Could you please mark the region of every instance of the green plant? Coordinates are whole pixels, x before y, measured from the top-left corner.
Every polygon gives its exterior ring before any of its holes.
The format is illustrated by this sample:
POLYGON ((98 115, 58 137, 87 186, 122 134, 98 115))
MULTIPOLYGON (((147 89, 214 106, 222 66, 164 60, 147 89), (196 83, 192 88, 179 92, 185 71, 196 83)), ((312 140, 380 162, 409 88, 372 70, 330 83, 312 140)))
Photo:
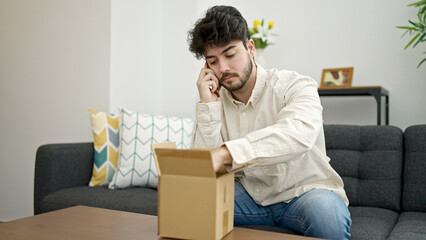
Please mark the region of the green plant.
MULTIPOLYGON (((411 37, 414 33, 415 34, 413 38, 407 44, 404 49, 406 49, 414 43, 413 48, 417 46, 420 42, 425 42, 426 40, 426 0, 422 0, 408 5, 409 7, 413 6, 420 9, 419 10, 417 15, 418 17, 418 22, 414 22, 408 19, 409 23, 413 26, 399 26, 396 28, 404 29, 406 30, 402 37, 408 32, 411 37)), ((425 57, 419 64, 417 67, 418 68, 426 61, 425 57)), ((422 53, 425 54, 426 52, 422 53)))

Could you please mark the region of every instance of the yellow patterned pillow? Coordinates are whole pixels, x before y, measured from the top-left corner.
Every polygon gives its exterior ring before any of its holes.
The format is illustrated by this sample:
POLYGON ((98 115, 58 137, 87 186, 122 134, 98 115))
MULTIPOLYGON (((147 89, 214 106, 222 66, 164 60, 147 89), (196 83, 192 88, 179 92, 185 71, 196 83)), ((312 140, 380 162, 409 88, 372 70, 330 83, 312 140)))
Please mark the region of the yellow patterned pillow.
POLYGON ((106 186, 110 183, 117 168, 119 139, 119 115, 113 115, 91 109, 89 109, 93 135, 94 137, 94 163, 92 177, 89 183, 89 186, 106 186))

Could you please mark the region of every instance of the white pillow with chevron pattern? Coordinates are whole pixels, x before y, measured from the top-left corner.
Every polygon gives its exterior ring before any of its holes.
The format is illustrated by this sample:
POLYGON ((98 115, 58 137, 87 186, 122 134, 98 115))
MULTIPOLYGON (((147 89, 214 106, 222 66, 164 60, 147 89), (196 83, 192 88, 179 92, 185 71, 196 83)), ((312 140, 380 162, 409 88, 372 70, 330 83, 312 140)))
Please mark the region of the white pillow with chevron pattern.
POLYGON ((120 135, 118 167, 113 177, 113 179, 109 184, 109 189, 120 189, 134 187, 142 187, 157 188, 158 182, 158 175, 155 160, 153 157, 150 144, 154 143, 169 142, 175 142, 177 147, 181 149, 188 149, 191 147, 193 128, 194 130, 194 120, 189 118, 184 118, 170 117, 158 115, 144 114, 133 111, 123 108, 119 108, 120 121, 119 132, 120 135))

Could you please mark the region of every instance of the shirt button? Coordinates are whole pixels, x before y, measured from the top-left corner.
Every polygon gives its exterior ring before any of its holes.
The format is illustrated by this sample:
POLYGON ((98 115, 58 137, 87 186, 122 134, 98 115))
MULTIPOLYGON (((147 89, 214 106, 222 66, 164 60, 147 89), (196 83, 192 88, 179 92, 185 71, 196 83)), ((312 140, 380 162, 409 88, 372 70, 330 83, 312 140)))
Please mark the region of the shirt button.
POLYGON ((246 160, 248 158, 244 155, 242 155, 241 158, 242 160, 246 160))
POLYGON ((204 114, 207 115, 210 113, 207 111, 203 111, 204 114))

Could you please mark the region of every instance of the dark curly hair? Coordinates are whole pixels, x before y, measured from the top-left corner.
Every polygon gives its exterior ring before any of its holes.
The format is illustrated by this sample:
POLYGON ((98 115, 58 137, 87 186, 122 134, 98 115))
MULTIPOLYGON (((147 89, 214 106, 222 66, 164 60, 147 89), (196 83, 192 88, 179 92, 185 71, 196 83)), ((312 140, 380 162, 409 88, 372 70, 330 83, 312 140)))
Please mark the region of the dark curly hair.
POLYGON ((198 20, 195 24, 194 28, 188 32, 188 38, 189 50, 194 54, 197 59, 200 59, 204 57, 204 50, 207 45, 224 46, 232 41, 241 40, 245 48, 247 49, 246 42, 250 37, 248 26, 246 21, 238 10, 231 6, 213 6, 207 10, 205 17, 198 20))

